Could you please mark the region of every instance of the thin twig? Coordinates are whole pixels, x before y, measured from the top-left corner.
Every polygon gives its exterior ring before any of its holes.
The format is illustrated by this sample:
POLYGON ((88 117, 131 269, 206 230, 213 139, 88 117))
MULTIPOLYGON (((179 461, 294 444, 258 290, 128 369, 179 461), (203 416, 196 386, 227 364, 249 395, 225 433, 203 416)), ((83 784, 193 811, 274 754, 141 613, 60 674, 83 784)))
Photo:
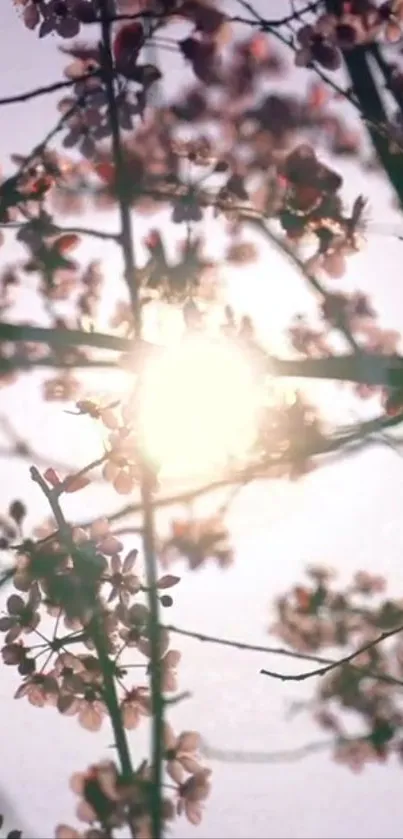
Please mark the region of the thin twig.
MULTIPOLYGON (((99 229, 79 226, 67 226, 57 225, 50 222, 44 226, 44 235, 64 234, 68 233, 80 236, 86 236, 95 238, 106 241, 112 241, 119 242, 119 234, 105 231, 99 229)), ((0 228, 6 230, 18 230, 26 226, 27 222, 4 222, 0 224, 0 228)))
MULTIPOLYGON (((319 296, 325 302, 329 297, 328 293, 314 274, 309 271, 304 263, 291 248, 289 248, 285 240, 275 235, 265 223, 261 220, 256 219, 250 222, 284 257, 304 276, 310 286, 319 296)), ((344 336, 350 346, 356 354, 361 354, 363 351, 357 343, 348 326, 345 319, 339 318, 337 322, 337 327, 344 336)))
MULTIPOLYGON (((268 458, 260 464, 242 470, 238 473, 226 474, 216 479, 188 489, 160 497, 156 496, 154 500, 154 509, 160 509, 180 504, 187 504, 201 497, 223 489, 243 485, 247 476, 256 481, 266 481, 270 479, 270 467, 275 469, 280 465, 291 461, 291 455, 286 452, 282 457, 276 459, 268 458)), ((311 448, 300 451, 301 457, 308 459, 329 454, 336 453, 341 449, 345 455, 345 450, 355 447, 359 448, 363 443, 383 444, 382 438, 375 436, 384 429, 393 428, 403 422, 403 415, 392 417, 382 416, 344 429, 343 433, 323 440, 315 449, 311 448)), ((108 516, 109 523, 113 523, 132 515, 142 513, 143 507, 141 502, 127 504, 108 516)), ((81 526, 85 527, 91 524, 91 520, 82 522, 81 526)))
MULTIPOLYGON (((210 643, 243 651, 268 653, 274 655, 278 655, 298 660, 305 660, 323 664, 324 666, 318 669, 295 675, 284 675, 261 669, 260 674, 269 675, 282 680, 302 681, 307 678, 318 675, 323 675, 329 671, 350 662, 356 657, 386 639, 402 631, 403 626, 383 633, 373 641, 361 647, 349 655, 341 659, 331 659, 311 653, 304 653, 280 647, 274 647, 263 645, 257 645, 184 629, 173 625, 167 625, 165 628, 172 633, 191 638, 206 643, 210 643)), ((370 668, 352 665, 353 669, 369 677, 398 686, 403 687, 402 681, 387 674, 374 671, 370 668)))
MULTIPOLYGON (((47 454, 42 454, 33 449, 32 445, 22 438, 19 434, 13 427, 8 418, 0 415, 0 430, 10 442, 10 448, 0 447, 0 457, 7 458, 16 457, 34 462, 36 466, 42 466, 45 468, 53 467, 56 471, 66 474, 70 474, 77 468, 70 464, 50 458, 47 454)), ((90 482, 103 482, 102 477, 93 477, 90 482)))
MULTIPOLYGON (((359 655, 364 653, 373 648, 385 640, 403 631, 403 624, 393 629, 384 631, 374 639, 361 646, 351 653, 335 662, 334 661, 324 666, 304 673, 294 674, 283 674, 265 669, 261 669, 260 673, 282 681, 304 681, 309 678, 317 676, 323 676, 337 667, 346 665, 359 655)), ((403 686, 403 682, 401 680, 399 684, 403 686)))
POLYGON ((9 185, 15 183, 19 177, 32 163, 36 158, 41 156, 46 149, 48 145, 54 138, 64 127, 66 123, 75 113, 77 109, 85 100, 85 96, 82 96, 64 113, 53 127, 48 131, 43 140, 38 143, 24 159, 20 166, 15 173, 2 182, 0 186, 0 196, 3 189, 6 190, 9 185))
POLYGON ((0 98, 0 106, 4 106, 26 102, 33 99, 56 92, 60 90, 73 87, 76 84, 87 80, 100 74, 96 72, 92 72, 70 80, 61 80, 44 86, 40 86, 21 93, 6 97, 0 98))
MULTIPOLYGON (((120 13, 113 15, 105 16, 104 20, 110 24, 117 22, 126 22, 138 20, 149 20, 153 21, 166 19, 170 16, 164 11, 160 12, 144 10, 140 12, 128 13, 120 13)), ((310 2, 302 9, 286 16, 272 19, 267 21, 268 25, 275 27, 285 25, 311 11, 314 11, 320 4, 320 0, 314 0, 314 2, 310 2)), ((225 19, 230 23, 241 24, 256 26, 260 25, 260 21, 236 15, 225 15, 225 19)), ((251 5, 247 3, 240 3, 245 9, 253 14, 254 11, 251 5)), ((99 18, 87 22, 91 25, 99 23, 99 18)), ((171 14, 171 18, 175 15, 171 14)))

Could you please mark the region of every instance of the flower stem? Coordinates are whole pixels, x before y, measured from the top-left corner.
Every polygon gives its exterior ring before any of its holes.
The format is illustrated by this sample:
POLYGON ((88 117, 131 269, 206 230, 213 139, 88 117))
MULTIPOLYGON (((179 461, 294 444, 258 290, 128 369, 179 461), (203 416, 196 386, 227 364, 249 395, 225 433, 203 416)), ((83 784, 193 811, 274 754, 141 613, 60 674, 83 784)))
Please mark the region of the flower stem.
MULTIPOLYGON (((151 675, 150 680, 152 715, 152 778, 150 808, 153 839, 161 839, 163 831, 162 816, 162 771, 163 749, 163 710, 159 604, 156 585, 157 572, 154 531, 154 515, 152 493, 152 481, 147 465, 143 465, 140 483, 141 499, 144 520, 143 537, 148 602, 150 614, 150 631, 151 675)), ((131 222, 131 208, 127 193, 127 174, 120 134, 118 109, 113 82, 114 76, 114 68, 111 44, 111 23, 109 18, 106 0, 100 0, 102 44, 105 83, 112 137, 112 146, 114 162, 116 170, 116 190, 120 221, 120 241, 123 254, 126 280, 130 294, 136 339, 141 339, 142 322, 141 318, 131 222)))

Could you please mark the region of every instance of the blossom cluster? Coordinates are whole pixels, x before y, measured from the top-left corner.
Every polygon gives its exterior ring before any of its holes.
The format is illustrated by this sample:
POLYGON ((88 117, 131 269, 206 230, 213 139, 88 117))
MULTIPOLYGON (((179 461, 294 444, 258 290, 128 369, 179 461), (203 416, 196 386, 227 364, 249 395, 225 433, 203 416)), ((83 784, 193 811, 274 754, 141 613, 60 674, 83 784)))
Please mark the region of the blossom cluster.
POLYGON ((403 709, 400 689, 403 672, 402 644, 398 634, 403 622, 403 600, 385 596, 386 582, 382 576, 364 571, 358 571, 344 588, 335 587, 335 572, 325 566, 313 566, 308 569, 308 581, 280 597, 276 603, 277 620, 270 626, 270 631, 296 652, 321 654, 325 651, 336 650, 335 660, 341 660, 340 665, 332 668, 322 676, 311 699, 299 705, 311 712, 317 725, 334 736, 333 756, 336 761, 346 765, 354 771, 359 771, 369 762, 377 761, 386 762, 393 754, 402 755, 403 741, 403 709), (350 651, 364 649, 351 660, 343 661, 350 651), (390 639, 378 644, 382 633, 390 634, 390 639))

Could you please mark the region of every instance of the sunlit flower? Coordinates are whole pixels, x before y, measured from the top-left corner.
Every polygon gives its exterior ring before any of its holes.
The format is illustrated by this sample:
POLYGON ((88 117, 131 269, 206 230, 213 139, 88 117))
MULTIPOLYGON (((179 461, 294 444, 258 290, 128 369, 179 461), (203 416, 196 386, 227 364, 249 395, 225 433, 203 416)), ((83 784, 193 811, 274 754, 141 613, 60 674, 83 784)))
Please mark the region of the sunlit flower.
POLYGON ((129 434, 123 429, 115 432, 111 434, 109 439, 110 449, 107 462, 103 468, 103 475, 106 480, 113 484, 116 491, 120 494, 129 494, 140 480, 140 471, 138 449, 138 443, 135 434, 129 434))

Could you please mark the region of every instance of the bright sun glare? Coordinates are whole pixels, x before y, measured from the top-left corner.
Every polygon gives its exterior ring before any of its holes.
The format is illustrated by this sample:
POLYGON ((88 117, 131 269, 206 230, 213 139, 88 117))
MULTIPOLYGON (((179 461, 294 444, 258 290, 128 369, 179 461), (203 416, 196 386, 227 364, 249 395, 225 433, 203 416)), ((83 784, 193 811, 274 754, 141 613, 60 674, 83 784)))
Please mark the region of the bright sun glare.
POLYGON ((256 429, 259 394, 250 365, 241 351, 225 343, 209 342, 202 339, 192 339, 181 345, 166 351, 161 358, 152 363, 146 375, 142 403, 143 441, 148 454, 160 464, 162 473, 167 477, 185 477, 210 475, 225 467, 229 457, 242 457, 253 442, 256 429))

